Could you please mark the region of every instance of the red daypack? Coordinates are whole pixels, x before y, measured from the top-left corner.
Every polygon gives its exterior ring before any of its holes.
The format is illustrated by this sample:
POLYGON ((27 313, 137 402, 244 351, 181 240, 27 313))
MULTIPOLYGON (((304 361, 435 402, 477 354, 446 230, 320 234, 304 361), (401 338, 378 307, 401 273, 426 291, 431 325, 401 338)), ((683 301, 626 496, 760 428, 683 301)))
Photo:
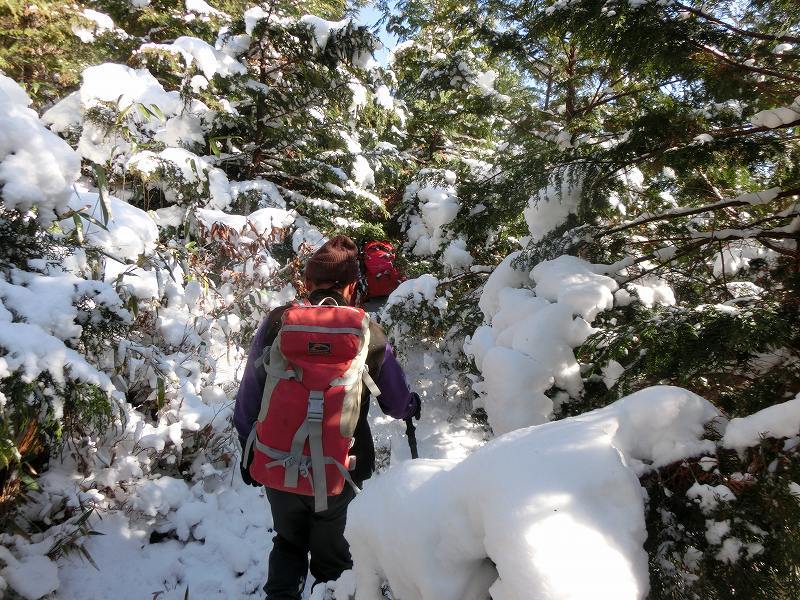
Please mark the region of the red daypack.
POLYGON ((261 359, 267 375, 258 419, 247 443, 246 453, 253 447, 254 456, 249 468, 252 478, 270 488, 315 497, 315 511, 327 509, 327 496, 340 494, 346 481, 355 487, 348 473, 351 458, 348 453, 359 417, 363 383, 376 397, 380 393, 365 369, 369 342, 369 317, 362 309, 346 306, 301 303, 288 307, 283 314, 281 328, 271 346, 265 349, 261 359))
POLYGON ((394 264, 396 256, 393 246, 387 242, 381 241, 370 241, 365 244, 362 255, 367 288, 367 299, 389 295, 405 279, 394 264))

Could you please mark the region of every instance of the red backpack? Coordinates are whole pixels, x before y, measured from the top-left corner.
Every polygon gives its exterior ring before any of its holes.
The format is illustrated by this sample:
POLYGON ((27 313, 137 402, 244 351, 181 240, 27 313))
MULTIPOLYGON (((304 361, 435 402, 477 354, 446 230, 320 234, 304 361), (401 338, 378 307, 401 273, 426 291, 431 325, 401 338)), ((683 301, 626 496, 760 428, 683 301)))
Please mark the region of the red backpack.
POLYGON ((394 263, 396 256, 393 246, 387 242, 381 241, 370 241, 365 244, 362 255, 367 288, 367 299, 389 295, 405 279, 397 268, 394 263))
POLYGON ((245 457, 253 447, 254 456, 249 469, 252 478, 270 488, 315 497, 315 511, 327 509, 327 496, 340 494, 346 481, 357 489, 348 473, 351 459, 348 453, 359 417, 363 383, 376 397, 380 393, 368 374, 365 363, 369 344, 369 317, 361 308, 323 304, 318 305, 301 303, 290 306, 283 314, 281 327, 271 346, 264 350, 262 361, 267 374, 258 420, 248 440, 245 457))

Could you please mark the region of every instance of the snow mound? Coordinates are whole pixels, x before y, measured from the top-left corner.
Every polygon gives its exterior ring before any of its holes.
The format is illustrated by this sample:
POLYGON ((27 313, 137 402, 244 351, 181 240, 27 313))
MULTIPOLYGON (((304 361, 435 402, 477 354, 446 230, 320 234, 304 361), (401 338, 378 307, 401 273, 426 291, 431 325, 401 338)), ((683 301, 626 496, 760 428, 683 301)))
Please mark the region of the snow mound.
POLYGON ((429 256, 437 253, 443 244, 449 240, 446 226, 454 221, 460 209, 460 203, 455 191, 456 174, 448 170, 439 172, 425 169, 418 174, 424 178, 438 175, 442 182, 436 183, 415 181, 407 186, 404 195, 404 203, 417 205, 416 211, 409 216, 407 228, 408 245, 416 256, 429 256))
POLYGON ((198 67, 209 82, 216 74, 223 78, 238 75, 244 75, 247 71, 246 67, 240 62, 198 38, 187 36, 181 36, 170 44, 163 44, 149 43, 142 45, 139 51, 158 50, 169 52, 181 56, 186 65, 187 69, 196 62, 198 67))
POLYGON ((538 296, 570 306, 576 314, 583 316, 588 322, 592 322, 598 313, 613 307, 613 293, 618 287, 616 281, 607 276, 599 274, 594 266, 578 257, 563 255, 553 260, 540 262, 531 272, 531 277, 536 283, 535 291, 538 296))
POLYGON ((478 403, 485 409, 494 433, 503 434, 517 428, 541 424, 550 419, 555 407, 553 399, 545 393, 554 385, 573 398, 579 396, 583 388, 579 365, 573 351, 596 331, 590 325, 599 312, 612 308, 617 282, 601 273, 606 267, 592 264, 573 256, 563 255, 554 260, 539 262, 529 275, 514 268, 515 253, 507 257, 494 271, 485 285, 479 304, 489 323, 480 327, 465 341, 464 352, 472 357, 483 375, 483 380, 472 387, 479 394, 478 403), (535 284, 535 291, 524 286, 535 284))
POLYGON ((351 505, 346 534, 353 555, 359 598, 378 600, 381 581, 387 580, 395 596, 408 600, 439 598, 514 600, 559 600, 592 598, 643 599, 648 591, 648 557, 642 546, 646 538, 643 495, 637 476, 649 468, 713 449, 713 443, 701 439, 704 423, 718 415, 710 403, 686 390, 666 386, 645 389, 604 408, 576 417, 514 432, 496 439, 462 461, 422 460, 404 462, 371 481, 351 505))
POLYGON ((169 201, 177 202, 183 199, 181 193, 175 189, 177 183, 194 187, 198 193, 205 194, 207 185, 207 207, 223 210, 231 204, 231 190, 229 181, 223 170, 214 166, 206 159, 184 149, 172 147, 158 152, 144 151, 134 154, 127 163, 128 168, 139 174, 144 179, 160 187, 169 201))
POLYGON ((565 222, 569 215, 577 213, 582 191, 582 180, 578 178, 573 178, 567 173, 560 181, 553 179, 548 186, 540 190, 531 196, 523 214, 534 242, 539 241, 551 231, 565 222))
POLYGON ((46 224, 54 220, 58 214, 66 210, 72 184, 80 176, 80 159, 64 140, 45 128, 34 111, 28 107, 31 102, 24 90, 13 80, 0 73, 0 186, 3 204, 6 209, 26 211, 35 207, 38 212, 38 218, 46 224))
MULTIPOLYGON (((81 219, 84 238, 92 245, 99 248, 121 261, 128 260, 135 261, 140 255, 152 253, 158 238, 158 229, 153 219, 145 212, 113 196, 108 196, 109 221, 104 224, 105 229, 89 220, 81 219)), ((68 205, 74 210, 82 212, 102 224, 103 220, 99 193, 82 191, 74 193, 68 205)), ((72 231, 76 226, 74 220, 67 219, 60 222, 64 231, 72 231)))
MULTIPOLYGON (((0 545, 0 560, 7 565, 0 572, 0 584, 4 581, 25 600, 38 600, 58 589, 59 585, 58 569, 55 563, 45 556, 41 555, 32 555, 18 559, 6 548, 0 545)), ((0 585, 0 592, 6 586, 0 585)))
POLYGON ((777 405, 771 406, 746 417, 732 419, 728 424, 722 442, 723 447, 735 449, 740 452, 749 447, 757 446, 762 437, 785 438, 800 434, 800 392, 794 399, 777 405))

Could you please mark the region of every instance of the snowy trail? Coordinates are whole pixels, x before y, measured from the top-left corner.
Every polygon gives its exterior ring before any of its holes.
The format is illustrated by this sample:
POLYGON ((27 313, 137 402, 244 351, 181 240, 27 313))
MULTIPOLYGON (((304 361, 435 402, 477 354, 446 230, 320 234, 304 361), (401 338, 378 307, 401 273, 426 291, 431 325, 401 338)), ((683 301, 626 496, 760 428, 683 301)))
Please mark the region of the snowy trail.
MULTIPOLYGON (((222 599, 263 596, 261 589, 266 577, 266 559, 272 545, 271 516, 264 491, 242 484, 235 464, 234 468, 193 486, 189 498, 169 498, 170 489, 156 490, 162 505, 172 506, 173 510, 154 519, 137 512, 107 512, 92 518, 92 528, 103 535, 89 537, 84 545, 97 565, 97 570, 76 552, 59 560, 61 585, 55 597, 66 600, 135 599, 183 600, 188 586, 189 598, 222 599), (162 539, 152 533, 160 526, 170 529, 162 539)), ((460 417, 458 403, 446 398, 446 380, 437 356, 420 351, 407 357, 404 362, 410 386, 424 396, 422 418, 416 425, 421 458, 463 458, 483 443, 484 430, 460 417)), ((370 409, 370 420, 380 465, 395 465, 410 459, 404 423, 384 416, 373 400, 370 409)), ((380 475, 365 483, 365 494, 380 475)), ((311 577, 303 598, 310 598, 311 577)))

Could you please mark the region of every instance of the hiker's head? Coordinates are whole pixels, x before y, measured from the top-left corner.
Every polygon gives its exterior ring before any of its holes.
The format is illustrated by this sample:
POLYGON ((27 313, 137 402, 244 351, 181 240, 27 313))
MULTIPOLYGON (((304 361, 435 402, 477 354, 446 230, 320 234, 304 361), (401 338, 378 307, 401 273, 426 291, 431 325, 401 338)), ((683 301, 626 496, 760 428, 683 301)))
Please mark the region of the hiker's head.
POLYGON ((349 304, 356 304, 356 293, 359 276, 358 248, 350 237, 340 235, 330 239, 307 261, 305 269, 305 285, 310 292, 319 289, 330 289, 339 292, 349 304))

